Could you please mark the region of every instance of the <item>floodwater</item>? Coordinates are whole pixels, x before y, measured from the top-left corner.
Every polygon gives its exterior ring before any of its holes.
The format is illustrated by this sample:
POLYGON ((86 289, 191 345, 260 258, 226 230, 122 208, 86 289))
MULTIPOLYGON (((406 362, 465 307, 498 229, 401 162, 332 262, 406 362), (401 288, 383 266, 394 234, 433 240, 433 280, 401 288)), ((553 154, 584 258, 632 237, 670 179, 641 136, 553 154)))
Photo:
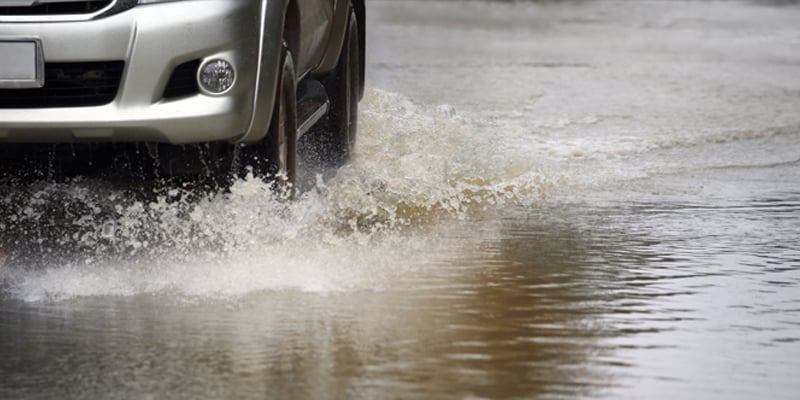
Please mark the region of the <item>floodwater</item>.
POLYGON ((342 398, 609 398, 796 399, 800 390, 800 72, 800 6, 728 2, 635 2, 503 3, 370 0, 368 90, 362 105, 359 140, 353 162, 295 202, 277 200, 263 182, 239 181, 226 193, 198 197, 178 189, 143 198, 109 183, 94 180, 2 187, 0 206, 0 399, 91 398, 342 398))

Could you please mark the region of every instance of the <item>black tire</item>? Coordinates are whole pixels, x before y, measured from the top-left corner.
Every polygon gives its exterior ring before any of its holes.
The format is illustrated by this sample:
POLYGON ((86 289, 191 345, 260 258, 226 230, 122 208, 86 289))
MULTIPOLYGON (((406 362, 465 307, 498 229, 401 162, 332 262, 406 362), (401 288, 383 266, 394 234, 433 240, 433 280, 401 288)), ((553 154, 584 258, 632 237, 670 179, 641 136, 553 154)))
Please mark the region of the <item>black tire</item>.
POLYGON ((356 141, 358 121, 358 102, 361 94, 360 73, 361 68, 358 23, 355 11, 351 9, 346 33, 337 65, 334 70, 321 80, 324 85, 331 104, 329 112, 314 128, 308 135, 304 136, 303 157, 305 161, 323 168, 334 168, 339 167, 349 161, 356 141))
POLYGON ((294 62, 292 54, 284 45, 281 58, 281 68, 274 109, 268 134, 266 138, 266 156, 269 163, 270 173, 277 188, 286 191, 292 191, 297 180, 297 104, 296 97, 297 85, 294 62))

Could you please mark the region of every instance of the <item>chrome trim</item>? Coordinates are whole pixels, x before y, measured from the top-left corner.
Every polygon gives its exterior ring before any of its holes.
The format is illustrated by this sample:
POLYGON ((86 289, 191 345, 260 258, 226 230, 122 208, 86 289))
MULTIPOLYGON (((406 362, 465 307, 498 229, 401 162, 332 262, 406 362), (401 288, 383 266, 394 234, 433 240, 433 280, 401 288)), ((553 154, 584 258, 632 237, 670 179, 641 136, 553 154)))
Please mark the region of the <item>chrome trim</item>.
POLYGON ((45 82, 45 77, 44 73, 45 63, 42 42, 40 38, 30 37, 0 37, 0 43, 4 42, 21 43, 34 43, 35 49, 35 61, 36 67, 35 76, 35 80, 16 80, 10 79, 6 80, 0 79, 0 89, 34 89, 43 87, 45 82))
MULTIPOLYGON (((136 5, 137 0, 112 0, 107 6, 93 13, 83 14, 45 15, 0 15, 0 23, 19 23, 42 22, 66 22, 87 21, 108 16, 130 9, 136 5)), ((19 4, 33 3, 30 6, 48 3, 62 3, 71 2, 75 0, 6 0, 14 5, 19 4)), ((101 1, 99 0, 85 0, 88 1, 101 1)))
POLYGON ((302 122, 298 128, 297 137, 301 137, 305 134, 323 117, 328 113, 330 107, 330 103, 331 102, 327 101, 321 105, 315 112, 311 114, 308 119, 302 122))

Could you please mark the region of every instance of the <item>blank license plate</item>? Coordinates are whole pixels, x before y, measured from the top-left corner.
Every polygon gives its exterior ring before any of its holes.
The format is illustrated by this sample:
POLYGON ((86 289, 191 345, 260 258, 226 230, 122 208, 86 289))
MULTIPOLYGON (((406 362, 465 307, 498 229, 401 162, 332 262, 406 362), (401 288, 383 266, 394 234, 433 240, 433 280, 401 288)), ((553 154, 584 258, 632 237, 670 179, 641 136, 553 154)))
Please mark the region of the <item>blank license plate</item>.
POLYGON ((37 88, 43 86, 43 63, 40 59, 40 53, 37 41, 0 41, 0 88, 37 88))

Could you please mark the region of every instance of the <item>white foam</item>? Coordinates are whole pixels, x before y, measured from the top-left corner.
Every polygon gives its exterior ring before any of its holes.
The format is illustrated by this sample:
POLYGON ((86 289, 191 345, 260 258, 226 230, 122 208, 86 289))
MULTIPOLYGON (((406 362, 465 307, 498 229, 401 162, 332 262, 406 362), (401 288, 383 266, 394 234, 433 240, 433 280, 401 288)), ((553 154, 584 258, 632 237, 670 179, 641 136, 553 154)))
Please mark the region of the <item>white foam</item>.
MULTIPOLYGON (((3 218, 0 257, 0 287, 24 300, 57 300, 100 295, 127 296, 149 293, 169 293, 192 297, 235 297, 266 290, 295 290, 325 293, 354 290, 380 290, 398 277, 427 265, 440 252, 437 229, 472 219, 472 215, 511 204, 532 207, 540 203, 581 198, 589 191, 660 171, 669 173, 675 154, 660 160, 658 151, 694 147, 752 140, 797 136, 795 127, 679 135, 655 132, 645 135, 627 131, 624 116, 579 115, 497 121, 480 114, 463 115, 450 105, 426 106, 399 94, 369 88, 362 104, 358 142, 352 162, 340 169, 337 175, 291 202, 280 198, 262 181, 250 178, 236 182, 229 191, 191 200, 183 190, 172 190, 151 201, 131 198, 124 192, 93 181, 16 188, 0 197, 3 218)), ((705 166, 729 162, 732 155, 715 160, 700 156, 705 166)), ((796 154, 793 140, 785 140, 786 155, 796 154)), ((774 145, 761 146, 773 154, 774 145)))
POLYGON ((263 290, 295 290, 321 292, 349 290, 378 290, 398 275, 426 264, 436 253, 437 235, 431 232, 441 221, 465 219, 482 209, 509 203, 531 204, 542 200, 553 184, 530 164, 532 154, 503 150, 504 137, 479 133, 450 106, 430 107, 416 104, 404 96, 370 89, 363 104, 358 146, 352 161, 338 172, 337 176, 291 202, 280 199, 265 183, 253 178, 237 181, 229 191, 190 201, 182 190, 173 190, 150 201, 128 198, 125 193, 88 181, 66 184, 52 184, 8 194, 10 225, 4 227, 4 235, 15 234, 24 240, 10 246, 32 247, 24 257, 18 255, 0 273, 2 282, 14 296, 30 301, 67 299, 84 296, 127 296, 151 293, 170 293, 193 297, 240 296, 263 290))

